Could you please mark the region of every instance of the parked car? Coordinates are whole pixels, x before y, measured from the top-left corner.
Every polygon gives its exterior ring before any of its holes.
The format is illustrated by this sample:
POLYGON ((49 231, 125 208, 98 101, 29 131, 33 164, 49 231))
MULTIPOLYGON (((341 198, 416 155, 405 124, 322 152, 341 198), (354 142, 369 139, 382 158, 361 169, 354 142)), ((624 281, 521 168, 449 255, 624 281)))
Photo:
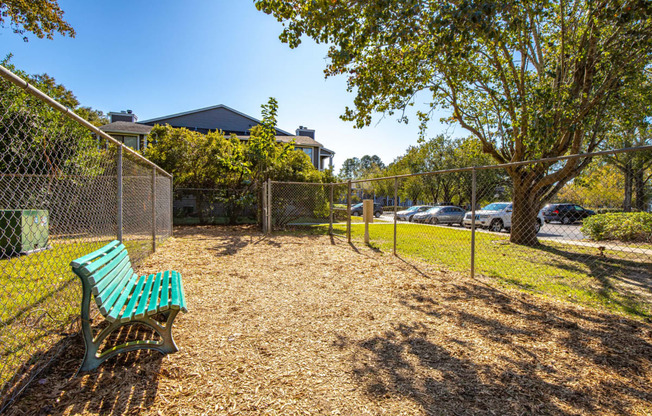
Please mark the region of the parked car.
POLYGON ((462 225, 462 223, 465 213, 463 209, 459 207, 450 205, 452 206, 438 206, 417 214, 413 215, 413 222, 427 223, 432 224, 458 224, 462 225))
MULTIPOLYGON (((511 219, 512 215, 513 205, 511 202, 497 202, 488 205, 480 210, 476 211, 475 220, 476 227, 489 229, 490 231, 499 232, 503 229, 510 231, 512 224, 511 219)), ((535 225, 537 234, 545 221, 541 209, 537 216, 537 221, 535 225)), ((471 228, 471 212, 467 212, 464 217, 463 224, 466 228, 471 228)))
POLYGON ((413 206, 407 209, 408 210, 398 211, 396 215, 398 220, 407 221, 411 222, 414 215, 420 212, 423 212, 434 207, 427 205, 416 205, 418 206, 413 206))
POLYGON ((560 204, 548 204, 542 209, 546 224, 552 221, 558 221, 563 224, 571 224, 575 222, 580 221, 590 216, 595 215, 594 211, 586 209, 578 205, 566 203, 560 204))
MULTIPOLYGON (((351 215, 363 216, 363 203, 359 203, 354 205, 353 205, 351 209, 351 215)), ((382 204, 374 203, 374 215, 377 219, 378 218, 383 214, 383 208, 382 204)))
POLYGON ((410 221, 417 223, 429 223, 431 217, 437 213, 441 208, 439 207, 432 207, 432 208, 419 212, 413 215, 412 220, 410 221))

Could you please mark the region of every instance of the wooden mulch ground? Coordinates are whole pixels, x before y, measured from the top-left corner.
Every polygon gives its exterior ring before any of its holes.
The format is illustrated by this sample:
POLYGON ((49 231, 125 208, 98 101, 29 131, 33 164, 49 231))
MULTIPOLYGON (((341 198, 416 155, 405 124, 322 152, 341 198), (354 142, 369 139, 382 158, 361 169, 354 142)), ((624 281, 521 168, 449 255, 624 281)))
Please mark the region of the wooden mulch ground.
POLYGON ((195 227, 177 229, 174 236, 141 268, 144 273, 170 268, 182 271, 189 313, 178 317, 174 333, 181 352, 164 357, 154 352, 136 352, 113 358, 93 373, 72 377, 83 356, 81 337, 9 410, 8 414, 140 414, 157 415, 194 414, 273 415, 320 414, 338 415, 597 414, 639 415, 652 414, 652 325, 491 285, 438 267, 406 260, 328 236, 277 236, 266 238, 253 228, 195 227))

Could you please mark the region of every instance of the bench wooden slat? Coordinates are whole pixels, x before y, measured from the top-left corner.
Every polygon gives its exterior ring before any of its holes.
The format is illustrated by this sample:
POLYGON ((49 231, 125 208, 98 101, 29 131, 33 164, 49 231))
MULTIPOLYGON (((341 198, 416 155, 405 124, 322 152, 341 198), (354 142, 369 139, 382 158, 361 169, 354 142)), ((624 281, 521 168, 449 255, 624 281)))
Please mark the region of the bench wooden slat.
POLYGON ((180 298, 180 287, 179 283, 180 281, 178 273, 172 270, 171 275, 171 309, 181 309, 180 298))
POLYGON ((149 306, 147 310, 147 315, 154 315, 157 311, 160 288, 162 281, 162 272, 157 273, 155 282, 151 293, 150 294, 149 302, 149 306))
POLYGON ((117 240, 114 240, 103 247, 99 249, 81 257, 72 261, 70 265, 74 268, 78 268, 84 264, 97 258, 104 255, 107 252, 111 250, 115 247, 121 243, 117 240))
POLYGON ((111 312, 105 317, 111 322, 115 322, 118 318, 123 308, 127 302, 138 280, 138 276, 132 272, 131 276, 126 284, 123 289, 121 294, 112 307, 111 312))
POLYGON ((147 275, 145 275, 138 278, 138 282, 136 287, 132 293, 130 300, 122 315, 120 319, 121 322, 127 322, 133 319, 133 315, 135 314, 136 306, 141 296, 143 287, 147 279, 147 275))
POLYGON ((163 274, 163 281, 161 289, 161 296, 159 304, 159 310, 164 311, 169 309, 169 303, 170 281, 170 271, 165 271, 163 274))
POLYGON ((106 317, 122 293, 124 288, 128 283, 134 273, 132 268, 129 268, 109 287, 113 289, 112 290, 109 295, 102 303, 100 307, 101 313, 106 317))
POLYGON ((83 266, 79 269, 79 273, 83 276, 89 276, 93 274, 117 256, 123 251, 127 252, 124 245, 121 244, 112 250, 106 252, 104 256, 100 257, 94 261, 83 266))
POLYGON ((97 272, 92 275, 87 276, 88 281, 93 285, 95 285, 102 281, 102 280, 126 258, 129 262, 127 250, 124 250, 110 262, 97 272))
POLYGON ((155 275, 151 274, 147 277, 147 281, 143 290, 142 295, 135 313, 134 317, 139 319, 145 317, 146 309, 148 305, 148 301, 155 278, 155 275))
MULTIPOLYGON (((117 274, 127 266, 131 267, 125 250, 124 255, 119 256, 97 273, 98 277, 96 282, 91 281, 90 283, 94 285, 92 289, 94 295, 99 295, 115 278, 117 274)), ((89 276, 90 281, 92 277, 94 276, 89 276)))
POLYGON ((187 310, 185 300, 185 294, 183 288, 183 284, 180 273, 176 272, 179 277, 179 281, 180 301, 180 307, 183 312, 187 312, 187 310))
POLYGON ((97 285, 98 289, 98 293, 96 295, 96 301, 100 307, 115 289, 118 284, 120 283, 121 279, 128 270, 131 269, 131 265, 128 260, 128 258, 125 258, 116 269, 115 269, 105 278, 97 285))

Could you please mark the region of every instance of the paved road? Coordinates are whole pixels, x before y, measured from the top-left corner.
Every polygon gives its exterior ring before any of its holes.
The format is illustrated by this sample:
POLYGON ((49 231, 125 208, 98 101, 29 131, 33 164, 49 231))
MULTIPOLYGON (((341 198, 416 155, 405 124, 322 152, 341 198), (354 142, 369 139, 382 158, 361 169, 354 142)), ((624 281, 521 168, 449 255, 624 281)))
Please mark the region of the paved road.
MULTIPOLYGON (((538 235, 539 238, 544 238, 552 240, 582 240, 588 238, 580 230, 581 224, 575 224, 565 225, 558 223, 550 223, 548 224, 544 224, 538 235)), ((384 214, 377 220, 393 222, 393 214, 384 214)), ((445 226, 443 225, 431 225, 434 226, 445 226)), ((451 226, 457 228, 461 228, 458 226, 451 226)), ((484 232, 489 232, 486 230, 480 230, 484 232)), ((501 233, 506 234, 506 230, 501 233)), ((406 223, 401 221, 398 223, 406 223)))

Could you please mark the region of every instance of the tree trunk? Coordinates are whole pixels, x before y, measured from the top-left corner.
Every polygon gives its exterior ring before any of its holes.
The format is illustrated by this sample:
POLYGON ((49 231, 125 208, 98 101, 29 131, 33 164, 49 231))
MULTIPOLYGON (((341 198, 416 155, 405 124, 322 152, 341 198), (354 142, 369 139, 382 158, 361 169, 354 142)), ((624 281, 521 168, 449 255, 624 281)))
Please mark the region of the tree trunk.
POLYGON ((539 244, 536 229, 537 217, 541 202, 539 201, 531 190, 531 183, 524 181, 518 181, 514 180, 514 193, 512 219, 510 242, 516 244, 530 246, 535 246, 539 244))
POLYGON ((635 202, 636 202, 635 206, 637 210, 642 211, 646 211, 648 202, 645 186, 644 172, 642 169, 637 171, 633 173, 634 179, 634 185, 636 197, 635 202))
POLYGON ((630 160, 629 160, 622 170, 623 170, 624 174, 624 189, 623 212, 631 212, 632 206, 633 177, 633 172, 630 160))

